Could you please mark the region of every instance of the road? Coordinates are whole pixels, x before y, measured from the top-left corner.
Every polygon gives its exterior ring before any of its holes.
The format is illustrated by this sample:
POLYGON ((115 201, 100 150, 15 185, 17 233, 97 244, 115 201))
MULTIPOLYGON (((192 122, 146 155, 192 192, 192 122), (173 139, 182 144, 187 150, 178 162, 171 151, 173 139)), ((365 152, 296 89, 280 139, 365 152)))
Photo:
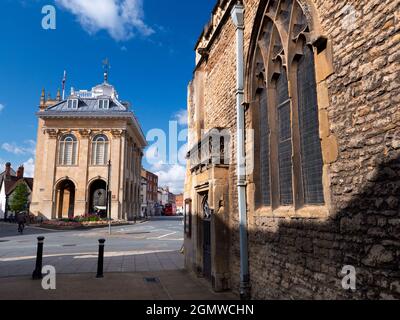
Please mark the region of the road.
POLYGON ((184 265, 183 255, 179 253, 183 243, 183 222, 181 218, 160 218, 147 222, 121 227, 113 227, 111 237, 108 233, 108 228, 73 231, 51 231, 32 227, 28 227, 23 235, 16 235, 17 226, 0 223, 0 278, 16 276, 25 276, 31 274, 35 265, 37 242, 37 236, 45 236, 44 255, 44 265, 50 265, 55 267, 58 274, 95 273, 97 264, 98 239, 106 238, 105 272, 136 272, 176 270, 183 269, 184 265))

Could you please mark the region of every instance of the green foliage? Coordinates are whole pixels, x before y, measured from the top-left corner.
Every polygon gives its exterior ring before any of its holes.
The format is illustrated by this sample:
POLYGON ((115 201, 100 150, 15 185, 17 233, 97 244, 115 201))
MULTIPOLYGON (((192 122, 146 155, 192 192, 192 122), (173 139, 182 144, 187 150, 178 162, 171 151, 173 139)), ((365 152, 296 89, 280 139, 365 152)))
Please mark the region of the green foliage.
POLYGON ((14 191, 9 204, 11 211, 18 213, 27 209, 27 205, 29 200, 29 192, 27 186, 23 183, 22 183, 18 185, 14 191))

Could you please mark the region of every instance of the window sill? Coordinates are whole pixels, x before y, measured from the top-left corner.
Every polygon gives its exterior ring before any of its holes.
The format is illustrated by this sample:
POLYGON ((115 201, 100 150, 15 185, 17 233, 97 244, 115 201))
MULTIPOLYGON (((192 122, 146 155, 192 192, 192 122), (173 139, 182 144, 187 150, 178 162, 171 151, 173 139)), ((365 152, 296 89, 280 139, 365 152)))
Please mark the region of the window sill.
POLYGON ((62 168, 77 168, 80 166, 78 165, 57 165, 57 167, 62 168))
POLYGON ((255 210, 254 216, 263 217, 275 218, 290 219, 327 219, 329 216, 329 211, 327 206, 306 206, 296 210, 293 206, 284 206, 274 210, 270 207, 263 207, 255 210))

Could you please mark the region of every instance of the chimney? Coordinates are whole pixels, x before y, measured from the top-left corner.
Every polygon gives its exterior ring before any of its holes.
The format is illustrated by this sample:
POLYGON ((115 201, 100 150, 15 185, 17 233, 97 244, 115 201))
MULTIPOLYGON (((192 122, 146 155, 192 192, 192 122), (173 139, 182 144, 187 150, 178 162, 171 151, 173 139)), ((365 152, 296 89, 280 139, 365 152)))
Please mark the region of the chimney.
POLYGON ((24 166, 22 165, 18 168, 17 173, 17 177, 18 179, 22 179, 24 176, 24 166))
POLYGON ((12 163, 8 162, 5 164, 5 174, 8 178, 11 174, 11 164, 12 163))

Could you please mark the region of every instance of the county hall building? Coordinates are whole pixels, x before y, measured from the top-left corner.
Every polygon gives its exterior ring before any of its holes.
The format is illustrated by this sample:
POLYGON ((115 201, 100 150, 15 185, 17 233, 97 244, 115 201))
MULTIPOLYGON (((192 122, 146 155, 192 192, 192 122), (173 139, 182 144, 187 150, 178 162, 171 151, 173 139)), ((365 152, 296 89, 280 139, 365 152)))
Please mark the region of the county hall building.
POLYGON ((121 101, 115 88, 108 83, 108 74, 105 73, 103 83, 94 87, 91 91, 84 90, 78 91, 71 89, 71 94, 63 100, 59 92, 55 100, 47 99, 43 89, 38 114, 38 124, 35 178, 31 211, 34 215, 47 219, 56 219, 71 218, 95 212, 106 207, 106 195, 109 167, 111 162, 110 179, 111 203, 111 215, 114 220, 133 220, 140 212, 141 164, 146 141, 139 123, 128 103, 121 101))

